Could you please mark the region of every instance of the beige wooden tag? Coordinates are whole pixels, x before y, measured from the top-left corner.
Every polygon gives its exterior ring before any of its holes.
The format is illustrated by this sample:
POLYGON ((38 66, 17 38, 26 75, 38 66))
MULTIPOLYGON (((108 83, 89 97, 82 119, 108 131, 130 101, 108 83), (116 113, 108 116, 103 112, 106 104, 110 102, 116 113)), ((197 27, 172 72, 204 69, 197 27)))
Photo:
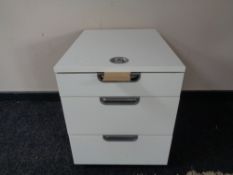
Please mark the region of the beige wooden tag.
POLYGON ((130 81, 130 72, 104 72, 103 81, 108 82, 114 81, 117 82, 126 82, 130 81))

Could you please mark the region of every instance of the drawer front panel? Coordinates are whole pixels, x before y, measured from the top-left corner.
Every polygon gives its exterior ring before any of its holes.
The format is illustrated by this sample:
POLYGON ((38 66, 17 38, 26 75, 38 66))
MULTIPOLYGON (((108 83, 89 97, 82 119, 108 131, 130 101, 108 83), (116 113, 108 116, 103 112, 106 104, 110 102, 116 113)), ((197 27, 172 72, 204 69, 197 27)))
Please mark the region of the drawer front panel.
POLYGON ((104 137, 100 135, 94 136, 74 136, 70 135, 70 141, 73 155, 74 163, 79 164, 159 164, 163 165, 167 164, 170 149, 171 141, 172 136, 138 136, 138 139, 133 141, 107 141, 102 138, 104 137))
POLYGON ((103 104, 99 97, 62 97, 63 109, 65 116, 66 123, 69 134, 133 134, 156 135, 172 135, 179 101, 179 97, 140 97, 139 101, 135 104, 130 102, 125 104, 103 104))
POLYGON ((97 77, 96 73, 82 73, 78 74, 56 74, 56 76, 61 97, 62 96, 135 96, 133 95, 142 96, 179 96, 180 94, 183 78, 183 73, 141 73, 140 79, 135 82, 101 82, 97 77))

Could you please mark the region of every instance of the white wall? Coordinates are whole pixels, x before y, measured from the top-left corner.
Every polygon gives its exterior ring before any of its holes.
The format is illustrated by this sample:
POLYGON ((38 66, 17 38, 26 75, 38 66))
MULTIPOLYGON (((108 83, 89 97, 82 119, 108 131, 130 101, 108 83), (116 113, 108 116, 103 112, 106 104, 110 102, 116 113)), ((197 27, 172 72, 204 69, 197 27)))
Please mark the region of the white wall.
POLYGON ((187 66, 187 73, 185 77, 184 89, 189 90, 233 90, 233 0, 0 0, 0 91, 45 91, 56 90, 57 88, 52 68, 67 49, 78 36, 81 30, 91 28, 157 28, 181 59, 187 66))

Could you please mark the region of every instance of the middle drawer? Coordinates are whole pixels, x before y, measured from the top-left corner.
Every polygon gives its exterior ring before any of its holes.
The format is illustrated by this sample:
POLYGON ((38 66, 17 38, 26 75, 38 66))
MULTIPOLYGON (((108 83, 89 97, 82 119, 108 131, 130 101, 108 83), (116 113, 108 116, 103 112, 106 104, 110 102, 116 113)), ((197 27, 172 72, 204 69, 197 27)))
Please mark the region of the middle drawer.
POLYGON ((126 103, 117 104, 117 99, 110 100, 114 102, 111 103, 104 101, 104 98, 108 99, 108 97, 101 98, 99 97, 62 97, 63 109, 65 117, 67 128, 69 134, 124 134, 159 135, 172 135, 179 101, 179 97, 139 97, 139 101, 134 102, 134 99, 126 103))

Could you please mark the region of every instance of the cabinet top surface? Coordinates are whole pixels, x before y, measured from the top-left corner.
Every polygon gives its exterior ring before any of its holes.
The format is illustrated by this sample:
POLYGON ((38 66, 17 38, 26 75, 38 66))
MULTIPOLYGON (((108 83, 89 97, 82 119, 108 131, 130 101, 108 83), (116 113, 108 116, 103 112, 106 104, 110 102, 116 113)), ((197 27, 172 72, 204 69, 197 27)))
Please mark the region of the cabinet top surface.
POLYGON ((120 30, 87 30, 83 31, 76 41, 72 45, 60 60, 54 67, 54 71, 57 73, 80 72, 185 72, 185 67, 179 59, 169 47, 156 30, 152 29, 138 29, 128 30, 122 29, 120 30), (110 59, 114 57, 124 57, 128 58, 128 62, 121 64, 117 64, 110 62, 110 59))

